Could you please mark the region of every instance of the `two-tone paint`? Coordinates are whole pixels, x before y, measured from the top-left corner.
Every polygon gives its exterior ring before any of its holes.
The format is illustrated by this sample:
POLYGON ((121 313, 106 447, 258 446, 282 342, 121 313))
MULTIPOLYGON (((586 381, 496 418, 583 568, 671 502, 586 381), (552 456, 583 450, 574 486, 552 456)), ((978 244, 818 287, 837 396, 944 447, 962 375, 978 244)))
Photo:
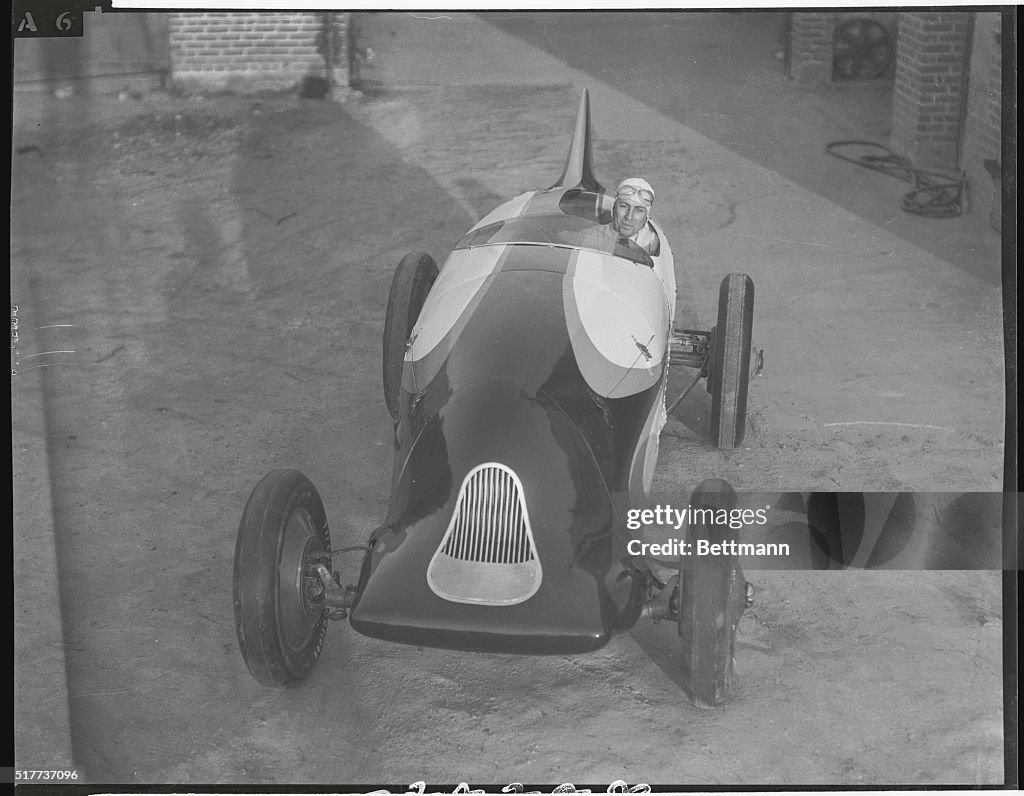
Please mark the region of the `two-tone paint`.
POLYGON ((631 249, 610 228, 612 198, 593 177, 590 162, 589 100, 584 94, 564 174, 551 189, 524 194, 498 207, 472 228, 447 256, 411 334, 403 370, 390 510, 364 559, 350 619, 354 628, 365 635, 401 642, 468 650, 529 653, 572 653, 595 649, 637 621, 649 582, 625 550, 624 509, 650 489, 662 430, 669 342, 675 307, 675 281, 671 247, 657 224, 660 247, 654 256, 631 249))

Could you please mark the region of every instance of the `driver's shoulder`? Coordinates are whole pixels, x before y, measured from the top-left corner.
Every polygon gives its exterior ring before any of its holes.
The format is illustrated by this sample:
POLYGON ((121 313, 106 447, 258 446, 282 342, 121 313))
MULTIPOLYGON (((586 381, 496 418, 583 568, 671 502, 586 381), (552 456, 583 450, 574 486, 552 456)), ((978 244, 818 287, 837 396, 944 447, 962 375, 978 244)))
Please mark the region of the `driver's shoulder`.
POLYGON ((660 236, 649 219, 640 231, 636 234, 636 241, 639 246, 644 249, 652 256, 658 256, 660 249, 660 236))

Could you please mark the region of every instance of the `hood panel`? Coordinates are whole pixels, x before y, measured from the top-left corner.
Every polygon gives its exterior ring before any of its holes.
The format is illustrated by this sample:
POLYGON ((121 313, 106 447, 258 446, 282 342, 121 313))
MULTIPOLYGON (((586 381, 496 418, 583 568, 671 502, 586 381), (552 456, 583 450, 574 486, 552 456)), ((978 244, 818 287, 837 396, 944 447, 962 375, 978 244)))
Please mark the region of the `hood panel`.
POLYGON ((642 598, 642 585, 617 562, 613 539, 618 523, 605 480, 585 441, 570 419, 551 402, 530 399, 506 379, 486 379, 455 391, 442 411, 425 425, 405 461, 393 492, 392 511, 364 564, 351 624, 361 633, 382 638, 463 649, 530 652, 582 651, 602 646, 614 631, 634 621, 642 598), (543 574, 535 594, 516 604, 484 605, 441 598, 428 582, 428 569, 445 542, 462 482, 482 462, 497 462, 517 475, 528 514, 538 568, 543 574))
POLYGON ((483 247, 475 252, 488 250, 501 252, 491 271, 453 322, 451 315, 457 308, 442 301, 426 306, 417 327, 433 328, 448 327, 442 336, 433 331, 417 333, 410 350, 403 375, 403 388, 411 392, 423 391, 436 380, 443 370, 447 389, 455 390, 476 380, 492 377, 507 377, 532 394, 548 379, 570 345, 561 300, 561 286, 572 250, 534 246, 508 247, 483 247))
POLYGON ((661 379, 667 362, 667 342, 673 314, 662 281, 652 269, 595 252, 536 245, 508 245, 456 250, 445 264, 414 329, 402 385, 408 392, 420 392, 446 367, 452 389, 480 377, 507 376, 532 392, 551 377, 552 370, 568 350, 590 389, 606 398, 623 398, 648 389, 661 379))

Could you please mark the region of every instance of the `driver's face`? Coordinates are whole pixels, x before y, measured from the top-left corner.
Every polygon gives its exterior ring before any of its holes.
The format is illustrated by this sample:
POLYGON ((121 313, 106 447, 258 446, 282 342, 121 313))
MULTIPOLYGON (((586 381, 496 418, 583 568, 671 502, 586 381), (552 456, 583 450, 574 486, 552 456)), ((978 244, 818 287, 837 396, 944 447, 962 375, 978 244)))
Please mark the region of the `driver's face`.
POLYGON ((617 199, 613 206, 613 217, 612 224, 616 231, 623 237, 629 238, 642 229, 648 218, 648 209, 644 206, 633 204, 622 199, 617 199))

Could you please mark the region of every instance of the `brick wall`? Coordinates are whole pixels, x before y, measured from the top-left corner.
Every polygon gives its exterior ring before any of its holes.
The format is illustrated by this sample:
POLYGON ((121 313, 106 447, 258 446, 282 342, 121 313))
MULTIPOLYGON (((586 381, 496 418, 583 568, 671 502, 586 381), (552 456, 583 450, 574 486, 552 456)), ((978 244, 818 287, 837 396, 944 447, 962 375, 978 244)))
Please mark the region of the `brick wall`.
POLYGON ((1001 30, 1001 15, 997 12, 977 12, 975 16, 971 50, 967 105, 960 167, 966 171, 971 189, 972 212, 988 216, 992 211, 994 182, 984 166, 985 159, 1001 160, 1001 66, 1001 45, 998 40, 1001 30))
MULTIPOLYGON (((238 91, 291 88, 308 76, 326 77, 325 44, 325 14, 321 12, 184 12, 170 14, 169 27, 171 78, 178 87, 226 88, 238 91)), ((342 87, 348 84, 347 30, 349 13, 333 13, 334 84, 342 87)))
POLYGON ((957 165, 970 19, 971 13, 953 11, 923 12, 900 13, 894 90, 891 145, 895 151, 910 158, 917 166, 956 170, 957 165))

